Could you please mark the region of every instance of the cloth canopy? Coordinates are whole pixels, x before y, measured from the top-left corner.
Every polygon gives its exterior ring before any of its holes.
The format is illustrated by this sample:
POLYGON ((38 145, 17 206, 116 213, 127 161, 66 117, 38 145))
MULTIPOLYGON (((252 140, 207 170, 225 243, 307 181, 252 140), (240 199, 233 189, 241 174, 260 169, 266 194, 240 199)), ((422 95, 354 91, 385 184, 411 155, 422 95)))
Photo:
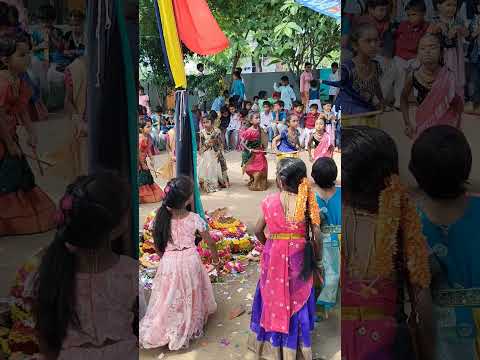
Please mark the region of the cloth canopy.
POLYGON ((336 19, 341 19, 341 5, 340 0, 296 0, 296 2, 317 12, 327 16, 332 17, 336 19))

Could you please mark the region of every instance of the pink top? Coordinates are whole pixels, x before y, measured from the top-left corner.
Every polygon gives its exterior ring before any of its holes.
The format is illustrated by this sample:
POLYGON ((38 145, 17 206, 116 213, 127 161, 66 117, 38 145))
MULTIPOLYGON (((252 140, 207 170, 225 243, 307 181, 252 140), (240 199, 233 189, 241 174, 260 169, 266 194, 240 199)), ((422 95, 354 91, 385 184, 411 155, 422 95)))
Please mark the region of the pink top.
POLYGON ((139 104, 147 109, 147 115, 149 116, 151 115, 151 111, 149 103, 149 96, 147 95, 139 95, 139 104))
POLYGON ((262 254, 260 279, 259 283, 263 301, 260 325, 267 331, 273 331, 288 334, 290 318, 304 306, 310 295, 313 284, 312 276, 305 282, 301 276, 305 244, 305 223, 290 222, 286 217, 280 197, 280 193, 275 193, 266 197, 261 206, 265 221, 270 234, 296 234, 297 239, 283 240, 274 240, 269 238, 266 243, 262 254))
POLYGON ((310 81, 314 80, 313 79, 313 74, 310 72, 308 72, 304 71, 301 76, 300 79, 300 93, 307 92, 310 90, 310 81))
POLYGON ((76 312, 79 319, 80 329, 70 326, 62 346, 62 353, 70 348, 77 347, 87 344, 99 346, 110 340, 115 342, 136 341, 136 337, 133 332, 134 308, 138 294, 138 261, 125 256, 120 256, 118 263, 106 271, 95 274, 77 274, 76 297, 76 312))
POLYGON ((168 242, 165 252, 191 248, 195 248, 195 235, 196 231, 204 232, 207 228, 207 224, 198 214, 191 212, 185 218, 181 219, 172 219, 171 225, 171 229, 172 241, 168 242))

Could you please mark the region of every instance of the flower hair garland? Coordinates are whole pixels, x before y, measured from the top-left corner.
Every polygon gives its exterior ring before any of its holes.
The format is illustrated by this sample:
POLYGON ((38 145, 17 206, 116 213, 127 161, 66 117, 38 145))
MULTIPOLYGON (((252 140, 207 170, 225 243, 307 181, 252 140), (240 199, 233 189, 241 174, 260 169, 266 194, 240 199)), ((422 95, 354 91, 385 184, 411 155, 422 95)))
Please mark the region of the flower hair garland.
POLYGON ((394 256, 397 252, 397 238, 400 229, 404 239, 403 243, 405 248, 403 253, 407 260, 406 265, 408 272, 408 278, 413 285, 425 288, 430 285, 430 270, 428 260, 428 253, 425 236, 423 234, 420 219, 414 206, 411 202, 408 196, 405 188, 400 181, 398 175, 392 175, 388 187, 381 192, 379 200, 379 206, 377 226, 377 234, 378 238, 376 246, 376 269, 380 277, 389 277, 394 270, 394 256))
POLYGON ((305 177, 299 186, 296 204, 295 215, 295 222, 302 222, 305 220, 306 206, 308 199, 310 219, 311 219, 313 225, 320 225, 321 222, 320 217, 320 211, 317 203, 315 197, 315 195, 311 188, 311 184, 309 180, 305 177))

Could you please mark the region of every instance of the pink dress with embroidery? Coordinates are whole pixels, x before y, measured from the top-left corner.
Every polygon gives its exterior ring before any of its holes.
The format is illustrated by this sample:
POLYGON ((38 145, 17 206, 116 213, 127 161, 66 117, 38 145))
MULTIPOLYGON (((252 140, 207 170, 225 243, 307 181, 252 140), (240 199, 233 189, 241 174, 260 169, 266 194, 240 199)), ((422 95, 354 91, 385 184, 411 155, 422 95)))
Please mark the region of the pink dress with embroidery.
POLYGON ((209 316, 215 312, 217 308, 211 283, 195 245, 195 232, 198 230, 202 232, 208 228, 205 222, 198 214, 192 213, 182 219, 172 219, 171 228, 172 239, 168 244, 159 264, 153 284, 152 291, 145 316, 140 322, 139 335, 140 345, 144 348, 156 348, 168 345, 169 350, 177 350, 188 346, 190 340, 202 336, 204 327, 209 316))
POLYGON ((133 359, 138 357, 138 345, 137 338, 133 332, 134 310, 138 293, 138 264, 134 259, 121 255, 118 263, 106 271, 95 274, 76 274, 76 313, 79 319, 80 328, 69 327, 59 355, 58 360, 81 360, 86 359, 90 360, 111 359, 133 359))

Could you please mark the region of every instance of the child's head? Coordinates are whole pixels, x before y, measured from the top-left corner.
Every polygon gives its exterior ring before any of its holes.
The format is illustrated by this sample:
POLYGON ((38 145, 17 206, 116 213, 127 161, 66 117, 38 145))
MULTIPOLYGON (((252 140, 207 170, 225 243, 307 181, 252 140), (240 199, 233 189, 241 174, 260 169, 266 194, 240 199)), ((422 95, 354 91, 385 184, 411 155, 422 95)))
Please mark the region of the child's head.
POLYGON ((307 72, 311 72, 312 70, 312 64, 310 62, 306 62, 305 65, 305 71, 307 72))
POLYGON ((287 117, 286 122, 287 126, 290 128, 297 129, 299 125, 299 120, 298 116, 294 114, 291 114, 287 117))
POLYGON ((324 112, 329 113, 331 112, 332 108, 332 104, 327 102, 327 103, 324 104, 323 107, 324 112))
POLYGON ((143 116, 143 118, 141 119, 139 119, 139 132, 144 135, 146 136, 146 135, 150 134, 152 127, 152 122, 150 118, 143 116))
POLYGON ((439 36, 435 34, 427 33, 420 40, 418 44, 417 53, 417 58, 420 64, 427 65, 431 65, 436 64, 441 65, 443 62, 443 50, 441 45, 441 41, 439 36))
POLYGON ((155 113, 159 114, 163 114, 163 108, 160 106, 156 106, 155 109, 155 113))
POLYGON ((249 117, 249 121, 252 126, 258 126, 260 123, 260 113, 256 112, 253 112, 248 115, 249 117))
POLYGON ((313 114, 317 114, 318 112, 318 104, 314 103, 312 104, 311 104, 310 108, 310 112, 313 114))
POLYGON ((70 12, 70 24, 74 32, 81 32, 83 31, 85 16, 83 12, 77 9, 75 9, 70 12))
POLYGON ((418 25, 424 22, 425 18, 426 10, 426 6, 424 0, 410 0, 406 6, 405 8, 408 19, 409 22, 414 25, 418 25))
POLYGON ((457 0, 437 0, 435 1, 434 2, 434 6, 438 13, 443 16, 449 18, 454 18, 457 13, 458 9, 458 5, 457 0))
POLYGON ((111 248, 111 244, 125 236, 129 230, 130 196, 131 190, 128 182, 113 172, 106 171, 93 175, 79 177, 73 184, 69 185, 60 203, 56 218, 57 222, 57 230, 53 241, 47 248, 40 264, 35 312, 37 329, 41 337, 52 352, 60 350, 68 328, 72 323, 78 325, 78 315, 75 311, 75 302, 76 276, 78 259, 88 257, 98 259, 99 254, 111 248))
POLYGON ((240 121, 243 123, 245 123, 247 119, 248 120, 249 111, 245 109, 243 109, 239 111, 240 121))
POLYGON ((50 5, 44 5, 39 8, 39 19, 43 25, 52 25, 55 23, 56 17, 56 12, 54 7, 50 5))
POLYGON ((423 191, 431 198, 439 200, 447 199, 454 199, 465 194, 467 190, 467 186, 472 166, 472 152, 469 143, 462 131, 456 128, 444 125, 432 127, 424 131, 417 139, 412 147, 409 168, 416 180, 421 190, 423 191))
POLYGON ((399 174, 398 154, 396 145, 393 139, 386 133, 380 129, 363 126, 342 127, 342 172, 341 176, 342 180, 342 202, 352 207, 377 213, 379 205, 378 200, 381 193, 387 186, 392 176, 399 174))
POLYGON ((389 8, 390 4, 389 5, 389 0, 368 0, 367 3, 367 8, 368 14, 372 17, 377 21, 383 21, 387 20, 389 8))
POLYGON ((271 105, 269 101, 264 101, 263 106, 263 110, 265 113, 269 113, 271 110, 271 105))
POLYGON ((143 96, 144 94, 145 96, 145 91, 144 87, 140 85, 139 88, 139 95, 143 96))
POLYGON ((217 118, 217 114, 216 112, 212 110, 208 115, 208 116, 203 117, 202 122, 204 128, 208 130, 210 130, 214 125, 217 118))
POLYGON ((350 41, 355 55, 360 55, 368 57, 373 59, 377 55, 379 48, 379 36, 378 32, 376 28, 373 24, 369 23, 359 24, 353 28, 350 37, 350 41))
POLYGON ((274 103, 274 110, 277 111, 283 111, 285 105, 283 101, 281 100, 279 100, 274 103))
POLYGON ((251 110, 252 106, 252 102, 250 101, 245 101, 244 104, 245 109, 249 111, 251 110))
POLYGON ((237 112, 237 108, 236 105, 232 104, 229 104, 229 110, 230 114, 235 114, 237 112))
POLYGON ((262 90, 258 93, 258 97, 263 100, 266 100, 268 96, 267 92, 263 90, 262 90))
POLYGON ((30 36, 24 32, 16 32, 14 35, 0 38, 0 60, 2 68, 8 69, 12 74, 19 75, 26 72, 30 64, 30 54, 32 47, 30 36))
POLYGON ((301 159, 295 158, 284 158, 279 161, 277 167, 277 186, 281 189, 293 193, 298 193, 298 189, 303 179, 307 177, 307 169, 305 163, 301 159))
POLYGON ((253 98, 253 102, 256 104, 258 104, 260 99, 259 96, 254 96, 253 98))
POLYGON ((235 70, 235 71, 239 73, 240 75, 241 77, 241 75, 243 71, 244 70, 240 67, 236 67, 235 70))
POLYGON ((325 129, 325 119, 322 117, 320 117, 316 120, 315 125, 315 129, 318 131, 324 131, 325 129))
POLYGON ((174 116, 175 112, 175 110, 173 109, 169 109, 167 113, 168 113, 169 116, 174 116))
POLYGON ((281 83, 284 87, 285 86, 289 85, 289 80, 288 76, 282 76, 281 79, 281 83))
POLYGON ((202 73, 203 73, 204 69, 204 64, 200 63, 198 64, 197 65, 197 70, 202 73))
POLYGON ((303 112, 304 108, 304 105, 299 101, 295 101, 293 104, 293 109, 298 113, 299 113, 303 112))
POLYGON ((221 115, 222 117, 226 117, 230 115, 229 110, 227 106, 222 106, 220 110, 221 115))
POLYGON ((241 78, 241 73, 238 71, 234 71, 233 76, 234 79, 236 80, 240 80, 241 78))
POLYGON ((174 211, 183 210, 187 209, 187 205, 193 201, 194 186, 193 181, 188 177, 184 176, 180 176, 169 181, 165 188, 165 197, 160 208, 157 213, 154 222, 153 238, 157 252, 163 253, 169 241, 171 241, 171 227, 172 215, 174 211))
POLYGON ((338 175, 338 170, 335 162, 332 158, 326 157, 322 157, 317 159, 313 165, 311 175, 317 185, 322 189, 329 189, 335 187, 335 183, 338 175))
POLYGON ((339 66, 337 62, 333 62, 331 65, 332 72, 335 73, 338 71, 339 66))
POLYGON ((316 80, 311 80, 310 83, 311 88, 313 89, 317 89, 318 87, 318 81, 316 80))

